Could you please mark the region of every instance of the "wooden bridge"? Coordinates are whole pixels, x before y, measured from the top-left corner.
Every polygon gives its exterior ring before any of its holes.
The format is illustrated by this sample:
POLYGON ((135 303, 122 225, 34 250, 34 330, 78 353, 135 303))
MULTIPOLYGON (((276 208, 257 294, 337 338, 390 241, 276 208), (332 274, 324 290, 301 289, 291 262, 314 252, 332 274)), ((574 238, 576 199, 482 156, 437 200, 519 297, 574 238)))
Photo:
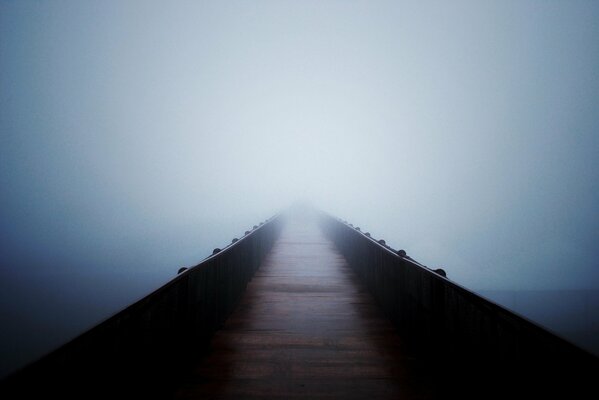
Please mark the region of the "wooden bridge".
POLYGON ((341 399, 376 398, 412 399, 447 398, 495 398, 558 395, 579 398, 598 398, 594 380, 599 378, 598 358, 505 309, 486 300, 446 279, 439 271, 432 271, 347 223, 311 209, 298 209, 267 220, 196 266, 181 272, 173 281, 45 357, 4 380, 1 389, 2 398, 25 398, 56 395, 62 398, 175 398, 180 399, 337 398, 341 399))

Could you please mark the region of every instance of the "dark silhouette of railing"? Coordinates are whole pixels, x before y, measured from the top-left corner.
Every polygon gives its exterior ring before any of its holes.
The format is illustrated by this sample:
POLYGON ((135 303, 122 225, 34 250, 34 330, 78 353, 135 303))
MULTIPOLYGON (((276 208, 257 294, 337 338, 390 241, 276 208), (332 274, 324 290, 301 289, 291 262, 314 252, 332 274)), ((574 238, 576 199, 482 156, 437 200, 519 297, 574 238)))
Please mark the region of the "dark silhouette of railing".
POLYGON ((598 398, 599 392, 596 381, 599 377, 599 363, 596 357, 532 322, 470 291, 447 279, 443 270, 431 270, 407 256, 404 250, 395 251, 382 240, 378 241, 351 224, 323 213, 321 217, 321 226, 365 283, 386 314, 395 324, 401 336, 416 355, 426 357, 430 366, 430 372, 448 398, 476 397, 481 398, 535 398, 541 395, 564 395, 570 398, 598 398))
POLYGON ((162 287, 36 362, 10 376, 3 382, 0 397, 5 398, 99 398, 159 398, 168 394, 170 384, 207 346, 213 333, 219 328, 234 308, 247 284, 272 246, 281 228, 283 216, 278 215, 262 223, 223 249, 215 249, 214 254, 192 268, 181 268, 177 277, 162 287))

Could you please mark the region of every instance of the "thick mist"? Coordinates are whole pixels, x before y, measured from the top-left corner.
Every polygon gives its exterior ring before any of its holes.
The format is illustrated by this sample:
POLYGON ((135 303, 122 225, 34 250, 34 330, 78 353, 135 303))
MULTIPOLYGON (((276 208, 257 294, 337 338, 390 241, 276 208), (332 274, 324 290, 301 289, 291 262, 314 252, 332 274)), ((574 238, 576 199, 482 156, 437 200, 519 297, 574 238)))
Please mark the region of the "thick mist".
MULTIPOLYGON (((501 291, 595 291, 599 289, 599 116, 599 3, 589 2, 383 2, 363 1, 297 2, 243 2, 1 1, 0 14, 0 376, 61 343, 171 279, 181 265, 193 265, 255 224, 301 199, 320 208, 352 222, 427 265, 446 269, 449 279, 490 296, 501 291)), ((516 301, 497 295, 497 300, 517 309, 516 301)), ((585 311, 586 318, 598 319, 596 312, 585 311)))

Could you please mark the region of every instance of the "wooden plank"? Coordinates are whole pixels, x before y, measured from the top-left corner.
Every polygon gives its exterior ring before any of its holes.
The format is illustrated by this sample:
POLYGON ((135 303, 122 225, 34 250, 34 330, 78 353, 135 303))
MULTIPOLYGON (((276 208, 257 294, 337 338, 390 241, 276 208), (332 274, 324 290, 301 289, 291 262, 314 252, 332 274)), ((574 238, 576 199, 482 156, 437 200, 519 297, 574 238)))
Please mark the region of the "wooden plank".
POLYGON ((428 398, 433 397, 424 366, 409 355, 390 322, 382 315, 369 294, 332 243, 320 231, 315 221, 305 217, 290 220, 267 258, 250 283, 238 307, 213 339, 210 351, 183 380, 174 397, 181 399, 202 398, 224 399, 253 398, 428 398))

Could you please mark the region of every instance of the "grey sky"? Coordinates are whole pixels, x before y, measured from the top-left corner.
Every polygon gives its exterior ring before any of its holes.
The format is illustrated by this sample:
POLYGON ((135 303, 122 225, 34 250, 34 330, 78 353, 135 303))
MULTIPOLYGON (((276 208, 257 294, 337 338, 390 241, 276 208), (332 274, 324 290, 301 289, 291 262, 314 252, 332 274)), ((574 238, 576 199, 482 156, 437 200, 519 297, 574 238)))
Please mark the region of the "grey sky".
POLYGON ((361 226, 429 266, 443 266, 453 280, 473 288, 599 288, 599 212, 599 3, 590 1, 342 2, 240 2, 4 1, 0 3, 0 95, 1 279, 4 290, 26 287, 32 281, 49 292, 71 293, 55 304, 64 306, 78 296, 87 297, 78 313, 115 296, 124 304, 170 278, 180 265, 196 263, 211 250, 300 197, 361 226))

